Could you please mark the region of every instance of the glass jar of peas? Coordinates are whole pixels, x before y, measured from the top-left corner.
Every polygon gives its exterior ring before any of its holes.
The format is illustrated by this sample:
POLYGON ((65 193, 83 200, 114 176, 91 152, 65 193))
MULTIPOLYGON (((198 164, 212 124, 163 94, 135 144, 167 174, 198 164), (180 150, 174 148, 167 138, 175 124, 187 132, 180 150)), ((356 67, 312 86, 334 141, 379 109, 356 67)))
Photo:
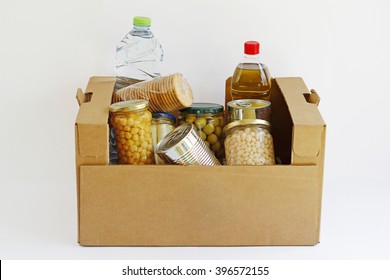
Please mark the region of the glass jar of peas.
POLYGON ((120 164, 154 164, 154 153, 151 127, 152 115, 150 111, 148 111, 148 100, 131 100, 112 104, 109 109, 111 113, 111 117, 110 120, 115 132, 118 155, 120 164))
POLYGON ((224 110, 223 106, 218 104, 212 103, 193 103, 191 107, 186 108, 180 111, 178 118, 178 125, 187 123, 191 123, 198 134, 215 155, 220 162, 223 163, 224 157, 223 137, 224 117, 224 110))

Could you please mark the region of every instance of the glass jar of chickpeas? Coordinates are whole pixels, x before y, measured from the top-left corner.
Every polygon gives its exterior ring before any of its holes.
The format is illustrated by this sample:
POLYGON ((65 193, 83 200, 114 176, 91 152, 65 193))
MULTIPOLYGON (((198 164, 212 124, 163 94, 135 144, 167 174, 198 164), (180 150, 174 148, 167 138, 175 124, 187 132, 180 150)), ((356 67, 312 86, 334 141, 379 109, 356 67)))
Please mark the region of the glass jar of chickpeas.
POLYGON ((152 114, 148 110, 148 100, 131 100, 112 104, 110 107, 111 116, 110 120, 115 132, 119 161, 120 164, 132 164, 137 165, 150 164, 154 164, 154 155, 151 126, 152 114))
POLYGON ((220 162, 223 163, 224 157, 223 140, 224 114, 224 110, 223 106, 218 104, 212 103, 193 103, 191 107, 186 108, 180 111, 178 118, 178 124, 192 123, 193 127, 197 133, 200 137, 212 151, 220 162))
POLYGON ((272 134, 271 136, 269 122, 262 120, 241 120, 230 123, 224 127, 224 131, 225 139, 224 144, 226 156, 226 165, 271 165, 275 164, 273 141, 272 134))

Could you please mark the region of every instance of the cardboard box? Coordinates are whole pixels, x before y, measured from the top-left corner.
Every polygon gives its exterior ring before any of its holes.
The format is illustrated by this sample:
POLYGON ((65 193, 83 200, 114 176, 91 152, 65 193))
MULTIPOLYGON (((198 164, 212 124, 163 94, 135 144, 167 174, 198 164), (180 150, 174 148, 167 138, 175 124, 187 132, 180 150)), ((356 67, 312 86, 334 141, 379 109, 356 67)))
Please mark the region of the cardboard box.
POLYGON ((88 102, 80 89, 78 94, 81 104, 75 126, 78 206, 78 240, 81 245, 92 246, 204 246, 269 245, 314 245, 319 242, 326 125, 317 108, 318 98, 314 91, 311 95, 302 78, 274 78, 272 90, 272 129, 276 156, 282 160, 282 164, 271 166, 147 166, 109 165, 108 128, 108 110, 115 81, 114 77, 91 77, 85 92, 92 96, 88 102))

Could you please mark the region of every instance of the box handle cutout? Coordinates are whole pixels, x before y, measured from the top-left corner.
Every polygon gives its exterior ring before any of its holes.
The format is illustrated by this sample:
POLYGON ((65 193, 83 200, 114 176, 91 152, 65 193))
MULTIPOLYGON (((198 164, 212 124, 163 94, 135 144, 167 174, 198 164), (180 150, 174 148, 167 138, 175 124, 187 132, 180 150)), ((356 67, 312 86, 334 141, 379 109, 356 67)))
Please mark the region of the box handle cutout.
POLYGON ((313 89, 312 90, 311 88, 310 93, 305 93, 303 94, 305 98, 308 103, 315 104, 317 106, 318 106, 320 101, 320 97, 317 92, 313 89))
POLYGON ((86 103, 91 101, 93 93, 91 92, 83 93, 82 89, 79 88, 77 89, 76 98, 78 102, 79 106, 81 106, 81 104, 86 103))

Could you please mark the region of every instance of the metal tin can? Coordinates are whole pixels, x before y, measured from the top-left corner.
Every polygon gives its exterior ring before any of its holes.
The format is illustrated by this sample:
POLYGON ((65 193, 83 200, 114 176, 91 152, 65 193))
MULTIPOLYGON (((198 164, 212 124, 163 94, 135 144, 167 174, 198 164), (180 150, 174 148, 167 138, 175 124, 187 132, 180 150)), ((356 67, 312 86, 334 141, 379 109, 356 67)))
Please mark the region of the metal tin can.
POLYGON ((234 100, 227 103, 228 109, 228 123, 241 120, 248 119, 260 119, 265 120, 269 122, 270 121, 271 107, 271 102, 265 100, 251 99, 241 99, 239 100, 234 100))
POLYGON ((165 163, 181 165, 220 165, 220 163, 209 148, 207 147, 205 143, 198 135, 191 123, 185 124, 178 127, 174 130, 166 135, 156 146, 156 152, 165 163))
POLYGON ((111 115, 110 121, 114 129, 119 159, 119 164, 154 164, 154 155, 151 130, 152 113, 148 111, 148 101, 144 100, 131 100, 112 104, 109 108, 111 115))
POLYGON ((225 139, 224 143, 226 156, 226 165, 271 165, 275 164, 273 141, 270 131, 270 126, 268 122, 264 120, 241 120, 227 124, 224 129, 225 139))
MULTIPOLYGON (((175 129, 176 119, 177 118, 173 115, 168 113, 162 112, 153 112, 152 115, 152 123, 151 127, 152 131, 153 146, 156 147, 157 143, 162 140, 164 136, 175 129)), ((155 152, 155 160, 156 164, 164 164, 164 162, 155 152)))
POLYGON ((186 108, 180 111, 180 115, 178 117, 178 123, 180 124, 191 123, 199 136, 212 151, 221 163, 222 163, 224 159, 223 138, 222 132, 224 125, 224 108, 222 105, 213 103, 193 103, 191 107, 186 108))

